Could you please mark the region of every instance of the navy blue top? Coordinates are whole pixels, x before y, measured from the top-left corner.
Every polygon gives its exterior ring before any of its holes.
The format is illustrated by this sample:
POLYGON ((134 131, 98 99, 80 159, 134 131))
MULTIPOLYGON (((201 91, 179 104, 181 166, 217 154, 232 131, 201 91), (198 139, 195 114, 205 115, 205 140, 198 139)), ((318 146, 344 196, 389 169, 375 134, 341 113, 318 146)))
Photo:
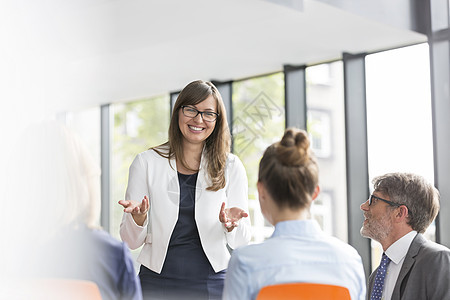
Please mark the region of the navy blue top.
POLYGON ((45 277, 58 278, 87 280, 95 282, 98 286, 103 299, 130 299, 137 300, 142 299, 140 283, 134 269, 131 255, 126 244, 115 239, 106 232, 102 230, 92 230, 83 225, 79 225, 77 229, 69 228, 61 230, 60 234, 44 248, 40 257, 42 263, 46 266, 39 270, 37 275, 45 277))
POLYGON ((140 275, 143 290, 144 298, 154 297, 164 299, 177 299, 182 295, 182 299, 221 299, 225 275, 225 271, 215 273, 204 252, 201 243, 195 219, 195 198, 196 184, 198 173, 190 175, 178 173, 180 189, 179 216, 171 237, 161 274, 158 274, 141 265, 140 275))

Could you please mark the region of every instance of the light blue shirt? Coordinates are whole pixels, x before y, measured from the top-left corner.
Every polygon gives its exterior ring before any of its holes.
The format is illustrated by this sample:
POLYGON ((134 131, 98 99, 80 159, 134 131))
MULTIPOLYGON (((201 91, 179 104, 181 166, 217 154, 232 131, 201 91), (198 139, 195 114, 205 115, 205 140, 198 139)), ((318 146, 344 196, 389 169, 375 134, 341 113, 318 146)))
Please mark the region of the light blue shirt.
POLYGON ((232 255, 227 272, 224 289, 223 299, 227 300, 244 299, 255 299, 260 289, 265 286, 281 283, 300 282, 330 284, 348 287, 352 299, 364 300, 366 293, 366 281, 361 258, 354 248, 338 239, 327 235, 322 231, 315 220, 303 220, 301 221, 286 221, 276 224, 275 230, 271 238, 262 243, 242 247, 235 250, 232 255))

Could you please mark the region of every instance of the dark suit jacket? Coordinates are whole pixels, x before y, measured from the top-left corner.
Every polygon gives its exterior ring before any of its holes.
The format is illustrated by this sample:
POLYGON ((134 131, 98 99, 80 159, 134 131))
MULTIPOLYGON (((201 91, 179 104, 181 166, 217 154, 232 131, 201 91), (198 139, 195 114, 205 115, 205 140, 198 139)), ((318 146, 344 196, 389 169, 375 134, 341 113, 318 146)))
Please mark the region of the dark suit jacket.
MULTIPOLYGON (((450 249, 425 239, 422 234, 417 234, 413 240, 406 256, 395 285, 391 299, 394 300, 450 300, 450 249)), ((367 292, 367 299, 369 299, 373 286, 377 269, 369 277, 367 292)))

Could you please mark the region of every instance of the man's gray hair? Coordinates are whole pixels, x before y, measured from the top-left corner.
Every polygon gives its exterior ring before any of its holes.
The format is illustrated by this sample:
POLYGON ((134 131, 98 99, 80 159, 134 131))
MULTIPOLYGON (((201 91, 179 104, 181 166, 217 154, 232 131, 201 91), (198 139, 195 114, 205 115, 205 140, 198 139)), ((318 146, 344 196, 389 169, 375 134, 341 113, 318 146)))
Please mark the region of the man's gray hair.
POLYGON ((376 177, 372 181, 375 191, 376 191, 389 196, 390 201, 397 203, 406 205, 408 209, 408 223, 413 229, 420 233, 423 233, 433 221, 438 213, 440 208, 439 199, 440 198, 438 190, 421 176, 416 174, 408 173, 389 173, 384 175, 376 177))

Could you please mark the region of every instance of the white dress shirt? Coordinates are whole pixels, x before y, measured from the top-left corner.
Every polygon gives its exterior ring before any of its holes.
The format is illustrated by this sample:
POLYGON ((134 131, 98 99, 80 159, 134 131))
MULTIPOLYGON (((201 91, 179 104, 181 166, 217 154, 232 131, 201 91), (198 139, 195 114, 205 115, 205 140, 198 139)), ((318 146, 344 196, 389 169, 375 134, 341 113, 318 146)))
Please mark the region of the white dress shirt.
POLYGON ((382 299, 386 300, 390 300, 399 274, 405 258, 411 244, 414 238, 418 233, 415 231, 411 231, 392 244, 384 253, 389 257, 391 261, 387 269, 384 286, 383 290, 382 299))

